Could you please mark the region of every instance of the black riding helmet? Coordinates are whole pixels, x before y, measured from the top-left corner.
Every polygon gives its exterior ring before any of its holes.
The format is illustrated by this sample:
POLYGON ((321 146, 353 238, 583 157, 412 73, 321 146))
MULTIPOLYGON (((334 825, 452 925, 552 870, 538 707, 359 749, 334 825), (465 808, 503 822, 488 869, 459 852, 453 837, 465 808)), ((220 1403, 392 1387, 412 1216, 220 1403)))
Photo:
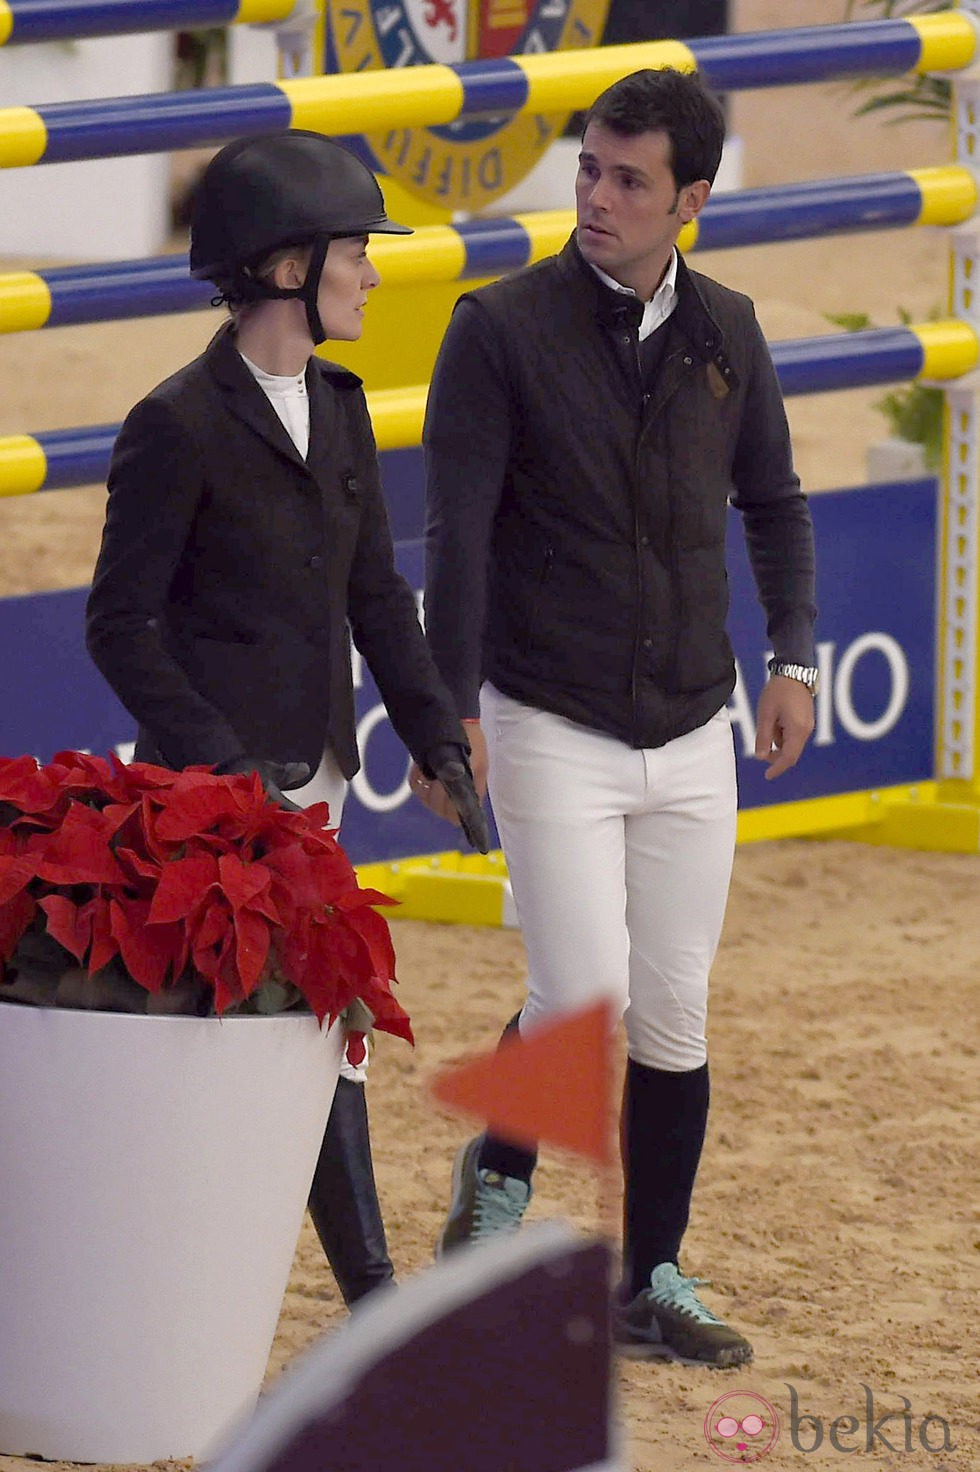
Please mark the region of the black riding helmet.
POLYGON ((303 300, 313 342, 322 343, 326 337, 317 307, 317 292, 330 239, 376 233, 409 234, 412 230, 389 220, 382 193, 374 175, 355 155, 319 133, 288 129, 239 139, 222 148, 209 163, 194 194, 191 223, 190 268, 193 277, 215 281, 223 300, 238 302, 297 297, 303 300), (280 288, 258 279, 253 272, 277 249, 309 244, 313 247, 309 268, 301 288, 280 288))

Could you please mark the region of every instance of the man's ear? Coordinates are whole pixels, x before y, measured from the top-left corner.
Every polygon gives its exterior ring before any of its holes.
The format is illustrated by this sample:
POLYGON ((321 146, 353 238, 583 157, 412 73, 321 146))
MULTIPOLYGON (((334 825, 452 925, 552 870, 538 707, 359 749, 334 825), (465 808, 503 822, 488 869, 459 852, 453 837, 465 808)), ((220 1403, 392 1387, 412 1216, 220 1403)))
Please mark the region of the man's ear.
POLYGON ((678 213, 683 223, 687 223, 695 218, 703 208, 710 194, 711 184, 706 180, 702 179, 693 182, 683 187, 680 191, 678 205, 678 213))

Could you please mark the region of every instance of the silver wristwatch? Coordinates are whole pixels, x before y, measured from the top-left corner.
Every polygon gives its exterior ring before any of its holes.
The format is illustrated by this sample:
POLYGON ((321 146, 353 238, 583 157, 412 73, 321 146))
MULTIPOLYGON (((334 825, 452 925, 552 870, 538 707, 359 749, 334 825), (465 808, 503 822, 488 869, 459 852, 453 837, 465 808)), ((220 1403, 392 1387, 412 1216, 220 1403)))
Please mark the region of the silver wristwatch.
POLYGON ((797 681, 805 685, 812 696, 816 696, 819 688, 819 673, 818 668, 797 663, 783 661, 773 658, 768 662, 769 676, 783 676, 797 681))

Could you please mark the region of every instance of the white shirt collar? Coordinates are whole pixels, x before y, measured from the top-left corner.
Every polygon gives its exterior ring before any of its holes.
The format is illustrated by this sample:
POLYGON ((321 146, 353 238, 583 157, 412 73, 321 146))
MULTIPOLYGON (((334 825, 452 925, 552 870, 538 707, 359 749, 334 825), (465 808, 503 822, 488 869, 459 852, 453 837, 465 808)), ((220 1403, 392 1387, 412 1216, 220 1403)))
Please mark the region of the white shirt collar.
MULTIPOLYGON (((639 326, 639 337, 642 342, 673 313, 677 298, 676 284, 678 257, 674 247, 665 274, 651 299, 644 304, 643 317, 639 326)), ((616 281, 595 265, 590 262, 591 267, 600 280, 610 288, 622 294, 637 297, 635 290, 616 281)))

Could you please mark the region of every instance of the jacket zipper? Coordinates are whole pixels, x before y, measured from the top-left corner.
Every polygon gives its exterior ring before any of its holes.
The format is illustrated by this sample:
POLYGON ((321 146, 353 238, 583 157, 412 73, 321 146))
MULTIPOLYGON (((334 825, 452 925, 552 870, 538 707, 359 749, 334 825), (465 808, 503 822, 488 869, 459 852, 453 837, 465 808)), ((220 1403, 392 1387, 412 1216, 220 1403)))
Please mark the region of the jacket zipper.
POLYGON ((633 744, 637 745, 639 741, 638 700, 638 668, 641 650, 643 609, 643 585, 639 513, 640 491, 640 448, 645 427, 645 415, 650 396, 644 389, 638 329, 633 341, 637 372, 641 395, 638 427, 634 455, 633 509, 634 531, 634 549, 636 569, 636 619, 634 641, 634 652, 631 671, 631 695, 633 744))

